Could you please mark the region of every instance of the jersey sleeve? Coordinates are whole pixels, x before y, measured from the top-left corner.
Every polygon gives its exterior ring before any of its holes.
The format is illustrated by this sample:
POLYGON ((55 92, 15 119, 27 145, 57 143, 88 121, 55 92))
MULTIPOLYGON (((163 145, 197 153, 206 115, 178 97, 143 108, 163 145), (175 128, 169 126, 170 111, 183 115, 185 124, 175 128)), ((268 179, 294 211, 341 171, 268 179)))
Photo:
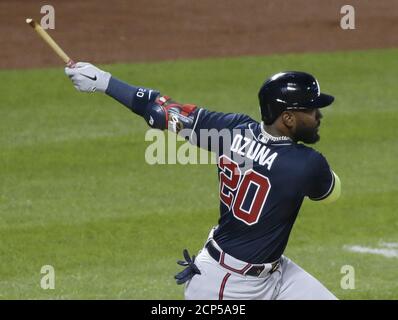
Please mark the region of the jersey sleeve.
POLYGON ((335 186, 335 176, 330 168, 328 163, 324 156, 318 152, 314 151, 311 155, 308 161, 306 166, 307 174, 307 180, 305 186, 305 195, 309 197, 312 201, 320 201, 325 199, 329 197, 333 191, 335 186))
POLYGON ((230 138, 232 130, 247 123, 253 122, 254 120, 245 114, 231 113, 226 113, 210 111, 201 107, 200 109, 196 110, 196 114, 191 133, 190 142, 193 144, 210 151, 217 151, 211 146, 219 145, 221 139, 230 138))
POLYGON ((231 113, 226 113, 210 111, 203 108, 198 110, 197 118, 196 117, 193 129, 196 131, 202 129, 214 129, 218 130, 227 129, 232 129, 239 125, 243 124, 247 122, 255 121, 245 114, 231 113))

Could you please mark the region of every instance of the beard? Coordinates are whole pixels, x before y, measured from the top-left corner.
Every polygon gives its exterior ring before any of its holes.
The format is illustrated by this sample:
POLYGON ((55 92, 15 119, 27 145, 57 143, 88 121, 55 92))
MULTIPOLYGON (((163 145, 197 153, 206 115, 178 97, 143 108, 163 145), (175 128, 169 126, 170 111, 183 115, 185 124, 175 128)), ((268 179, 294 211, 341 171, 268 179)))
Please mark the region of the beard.
POLYGON ((294 135, 294 139, 296 142, 301 141, 307 144, 314 144, 320 140, 320 135, 318 134, 318 130, 319 126, 313 128, 305 127, 298 127, 294 135))

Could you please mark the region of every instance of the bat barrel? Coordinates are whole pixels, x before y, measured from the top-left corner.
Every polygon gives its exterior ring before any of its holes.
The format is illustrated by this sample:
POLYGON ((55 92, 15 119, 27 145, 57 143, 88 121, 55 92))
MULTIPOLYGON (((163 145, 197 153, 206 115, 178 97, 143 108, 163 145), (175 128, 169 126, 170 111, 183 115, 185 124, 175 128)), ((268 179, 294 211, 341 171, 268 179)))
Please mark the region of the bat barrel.
POLYGON ((72 67, 74 64, 73 60, 66 54, 63 50, 52 38, 37 22, 30 18, 28 18, 27 20, 26 18, 26 23, 30 25, 37 33, 53 50, 67 65, 67 66, 72 67))

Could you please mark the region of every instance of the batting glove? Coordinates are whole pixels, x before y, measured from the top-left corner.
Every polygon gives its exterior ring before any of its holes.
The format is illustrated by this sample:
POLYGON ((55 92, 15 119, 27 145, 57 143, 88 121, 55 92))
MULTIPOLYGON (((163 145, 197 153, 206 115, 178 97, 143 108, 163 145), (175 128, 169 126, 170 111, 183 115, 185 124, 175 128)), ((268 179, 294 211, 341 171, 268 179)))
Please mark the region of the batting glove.
POLYGON ((77 62, 72 68, 66 67, 65 70, 66 75, 72 80, 74 86, 78 91, 85 92, 105 92, 108 86, 111 77, 111 73, 103 71, 93 65, 89 63, 83 62, 77 62))
POLYGON ((191 258, 186 248, 185 250, 184 248, 183 253, 185 261, 181 261, 181 260, 177 261, 177 264, 187 267, 185 269, 176 275, 175 274, 176 283, 178 284, 182 284, 188 281, 193 278, 196 274, 201 274, 201 273, 197 266, 194 264, 195 260, 195 255, 192 256, 192 260, 191 258))

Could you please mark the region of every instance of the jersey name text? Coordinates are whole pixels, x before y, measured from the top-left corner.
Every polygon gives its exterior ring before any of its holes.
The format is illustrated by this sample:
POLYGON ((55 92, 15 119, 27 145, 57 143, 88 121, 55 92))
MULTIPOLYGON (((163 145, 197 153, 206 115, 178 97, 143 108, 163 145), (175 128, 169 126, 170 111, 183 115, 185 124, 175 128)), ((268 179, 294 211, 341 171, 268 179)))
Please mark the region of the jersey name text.
POLYGON ((277 151, 270 154, 271 150, 265 145, 257 142, 241 135, 240 134, 236 134, 232 143, 231 147, 231 151, 236 153, 249 159, 259 163, 260 165, 265 166, 270 170, 275 159, 276 159, 278 155, 277 151))

